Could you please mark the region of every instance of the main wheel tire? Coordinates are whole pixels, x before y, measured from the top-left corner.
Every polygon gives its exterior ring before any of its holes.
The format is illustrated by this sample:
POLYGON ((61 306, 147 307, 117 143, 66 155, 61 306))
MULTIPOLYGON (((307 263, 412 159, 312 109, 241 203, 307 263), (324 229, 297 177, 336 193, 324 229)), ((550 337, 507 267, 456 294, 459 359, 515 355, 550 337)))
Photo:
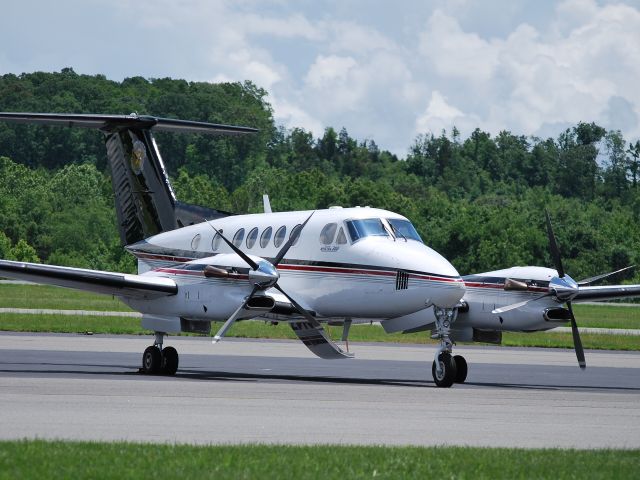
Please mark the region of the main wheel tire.
POLYGON ((464 357, 460 356, 461 355, 457 355, 453 357, 456 365, 456 374, 454 382, 457 383, 464 383, 467 377, 468 369, 467 363, 464 357))
POLYGON ((142 361, 142 369, 143 373, 148 374, 156 374, 160 371, 162 364, 162 358, 161 351, 155 346, 150 346, 145 349, 143 354, 142 361))
POLYGON ((432 365, 432 373, 434 381, 438 387, 447 388, 452 386, 456 377, 456 363, 450 354, 445 352, 439 355, 438 361, 440 362, 442 371, 440 375, 438 375, 435 360, 432 365))
POLYGON ((179 360, 178 353, 174 347, 166 347, 161 351, 162 357, 162 362, 161 373, 165 375, 175 375, 178 368, 179 360))

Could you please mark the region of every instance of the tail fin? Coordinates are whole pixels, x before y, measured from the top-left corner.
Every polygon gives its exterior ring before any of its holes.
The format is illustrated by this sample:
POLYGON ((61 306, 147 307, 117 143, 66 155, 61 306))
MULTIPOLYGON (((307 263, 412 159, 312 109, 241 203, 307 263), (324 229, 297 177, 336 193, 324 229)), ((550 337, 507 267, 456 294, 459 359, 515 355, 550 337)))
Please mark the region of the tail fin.
POLYGON ((0 120, 17 123, 29 123, 89 128, 95 128, 103 132, 110 166, 117 213, 119 231, 123 245, 131 244, 158 233, 210 219, 232 215, 228 212, 178 202, 171 185, 151 130, 162 131, 235 135, 258 132, 251 128, 135 115, 50 114, 32 113, 0 113, 0 120))

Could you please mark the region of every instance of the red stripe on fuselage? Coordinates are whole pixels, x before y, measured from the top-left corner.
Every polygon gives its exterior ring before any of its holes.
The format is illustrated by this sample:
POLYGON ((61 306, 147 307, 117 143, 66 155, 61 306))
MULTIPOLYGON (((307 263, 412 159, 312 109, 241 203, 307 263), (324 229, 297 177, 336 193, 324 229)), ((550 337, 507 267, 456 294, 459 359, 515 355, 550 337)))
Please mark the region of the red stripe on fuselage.
MULTIPOLYGON (((327 273, 357 275, 370 275, 391 277, 395 277, 397 273, 390 271, 386 271, 363 269, 358 269, 334 267, 321 267, 302 265, 283 264, 277 267, 281 270, 295 271, 305 273, 327 273)), ((410 274, 409 277, 418 280, 435 281, 449 283, 463 283, 462 279, 437 277, 430 275, 410 274)), ((174 268, 157 268, 152 271, 173 274, 183 274, 195 276, 205 276, 202 271, 186 270, 174 268)), ((246 275, 238 275, 233 277, 233 279, 249 278, 246 275)))

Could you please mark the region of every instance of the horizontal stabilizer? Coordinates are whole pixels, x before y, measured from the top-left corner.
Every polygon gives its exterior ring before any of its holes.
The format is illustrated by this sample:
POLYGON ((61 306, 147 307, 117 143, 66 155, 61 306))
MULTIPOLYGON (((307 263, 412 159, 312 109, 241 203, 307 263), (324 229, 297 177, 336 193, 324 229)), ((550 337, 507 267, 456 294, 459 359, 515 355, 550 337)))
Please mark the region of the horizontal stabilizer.
POLYGON ((95 128, 108 133, 121 128, 152 128, 156 131, 237 135, 240 134, 255 133, 259 130, 254 128, 174 119, 161 118, 152 116, 132 114, 128 115, 82 114, 38 113, 26 113, 0 112, 0 120, 16 123, 51 125, 87 128, 95 128))
POLYGON ((179 289, 173 280, 167 278, 143 276, 68 267, 4 260, 0 260, 0 276, 33 282, 77 289, 97 293, 136 298, 153 298, 162 296, 175 295, 179 289))
POLYGON ((343 351, 341 348, 330 339, 320 324, 314 325, 304 319, 303 321, 290 322, 291 327, 300 340, 317 356, 324 359, 340 359, 353 358, 354 355, 343 351))

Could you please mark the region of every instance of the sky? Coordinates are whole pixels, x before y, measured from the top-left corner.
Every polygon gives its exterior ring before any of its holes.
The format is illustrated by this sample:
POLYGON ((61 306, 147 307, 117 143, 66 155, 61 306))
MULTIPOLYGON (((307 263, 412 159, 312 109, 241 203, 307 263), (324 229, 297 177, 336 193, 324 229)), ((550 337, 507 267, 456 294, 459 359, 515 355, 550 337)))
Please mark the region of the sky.
POLYGON ((293 0, 67 0, 47 1, 23 0, 2 2, 0 10, 0 74, 60 70, 68 66, 83 74, 102 74, 118 82, 127 77, 170 78, 213 82, 250 80, 267 91, 276 122, 288 128, 301 127, 320 137, 326 127, 344 128, 359 141, 368 139, 403 158, 418 134, 450 132, 454 124, 465 138, 477 127, 494 135, 504 129, 518 135, 554 136, 581 121, 594 122, 610 130, 621 130, 627 141, 640 139, 640 0, 293 0))

